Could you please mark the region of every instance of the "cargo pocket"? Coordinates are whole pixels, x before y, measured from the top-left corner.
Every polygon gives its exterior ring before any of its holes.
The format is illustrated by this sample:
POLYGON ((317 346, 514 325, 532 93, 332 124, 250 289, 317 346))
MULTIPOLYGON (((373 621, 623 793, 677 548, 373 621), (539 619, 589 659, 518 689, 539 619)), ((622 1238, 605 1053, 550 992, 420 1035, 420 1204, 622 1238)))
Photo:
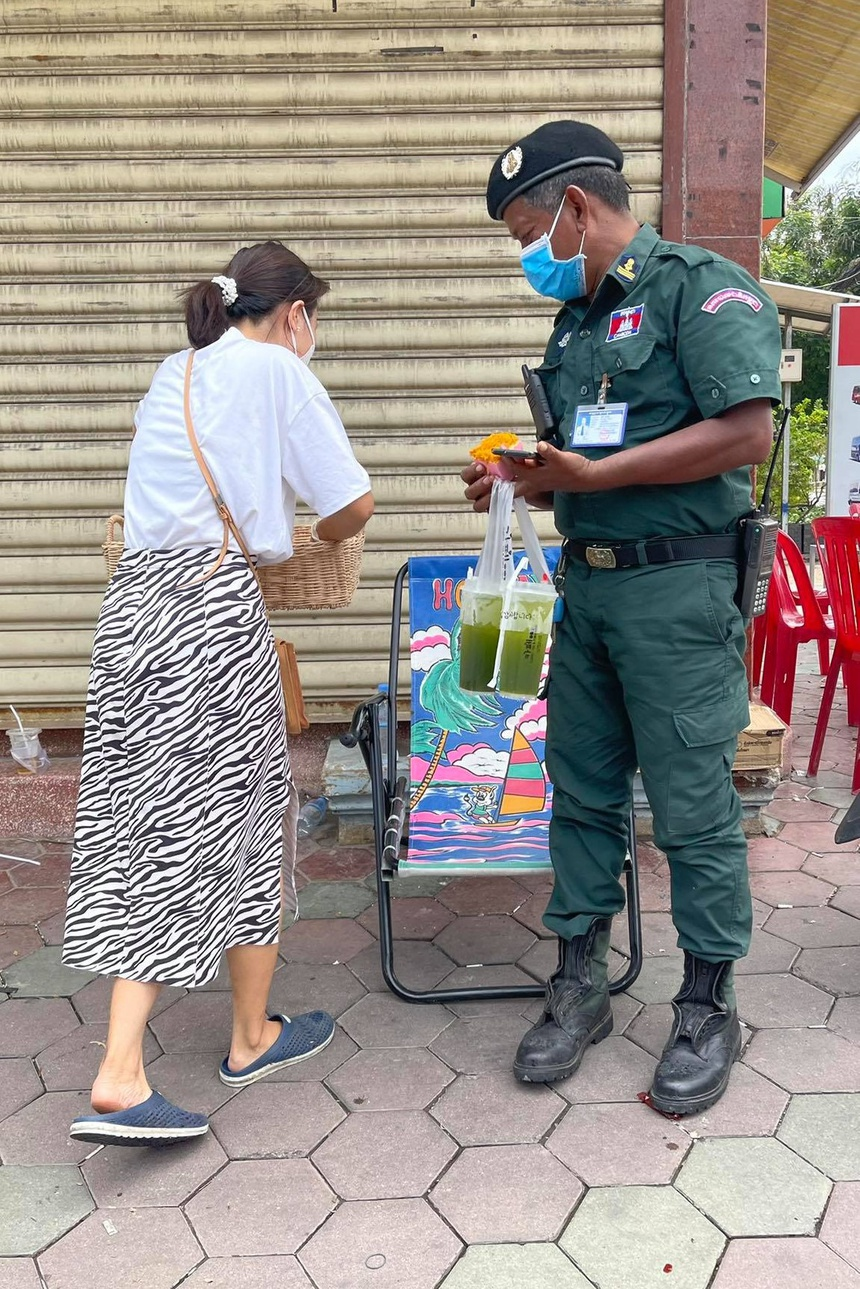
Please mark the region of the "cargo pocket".
POLYGON ((671 755, 668 781, 667 826, 670 833, 699 832, 728 822, 734 807, 734 790, 731 775, 738 735, 749 723, 749 706, 745 694, 719 702, 673 713, 673 722, 680 744, 671 755))

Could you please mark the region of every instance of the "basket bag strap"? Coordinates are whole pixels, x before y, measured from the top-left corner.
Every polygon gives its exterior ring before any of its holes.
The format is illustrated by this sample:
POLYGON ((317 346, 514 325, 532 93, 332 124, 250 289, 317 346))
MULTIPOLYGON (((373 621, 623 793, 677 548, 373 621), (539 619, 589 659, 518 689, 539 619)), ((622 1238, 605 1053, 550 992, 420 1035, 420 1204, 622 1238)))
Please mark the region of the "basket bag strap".
POLYGON ((221 566, 227 553, 231 532, 249 565, 259 586, 261 585, 258 573, 249 550, 227 506, 201 451, 193 425, 190 402, 190 394, 194 352, 190 352, 186 367, 184 386, 184 411, 186 431, 194 456, 212 496, 223 525, 223 536, 222 545, 216 562, 210 570, 195 581, 200 582, 208 580, 221 566))

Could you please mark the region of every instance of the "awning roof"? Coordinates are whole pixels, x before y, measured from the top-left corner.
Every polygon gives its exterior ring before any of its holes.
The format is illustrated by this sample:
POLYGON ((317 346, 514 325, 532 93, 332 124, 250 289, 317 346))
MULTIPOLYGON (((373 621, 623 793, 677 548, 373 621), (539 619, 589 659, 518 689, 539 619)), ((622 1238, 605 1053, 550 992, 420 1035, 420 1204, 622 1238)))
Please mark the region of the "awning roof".
POLYGON ((860 5, 854 0, 770 0, 768 7, 767 41, 766 114, 764 161, 767 175, 795 189, 810 182, 860 127, 860 5))
POLYGON ((786 315, 790 315, 793 326, 798 330, 825 333, 830 329, 833 306, 838 302, 860 302, 860 297, 847 294, 762 279, 761 284, 779 308, 781 323, 785 323, 786 315))

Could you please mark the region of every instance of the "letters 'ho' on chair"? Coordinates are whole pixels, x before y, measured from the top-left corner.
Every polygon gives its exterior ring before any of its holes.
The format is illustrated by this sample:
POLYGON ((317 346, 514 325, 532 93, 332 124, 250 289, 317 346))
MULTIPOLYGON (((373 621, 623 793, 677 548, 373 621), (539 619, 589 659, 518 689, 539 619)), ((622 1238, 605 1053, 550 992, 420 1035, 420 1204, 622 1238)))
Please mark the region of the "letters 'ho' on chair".
MULTIPOLYGON (((839 673, 844 666, 849 673, 849 713, 851 708, 850 693, 860 659, 860 522, 855 518, 820 518, 812 521, 812 529, 819 551, 836 632, 836 641, 824 689, 807 774, 814 776, 818 769, 839 673)), ((852 787, 853 792, 860 790, 860 729, 858 732, 852 787)))
MULTIPOLYGON (((415 990, 403 985, 396 976, 389 883, 394 876, 429 875, 440 877, 526 873, 550 869, 548 834, 552 788, 545 771, 546 703, 542 700, 506 699, 494 693, 470 693, 459 688, 459 592, 474 559, 459 556, 415 557, 400 569, 394 586, 388 695, 379 694, 357 709, 345 745, 361 747, 371 781, 383 977, 394 994, 409 1002, 457 1002, 543 996, 542 984, 415 990), (410 777, 396 777, 396 699, 404 592, 409 592, 411 684, 412 688, 410 777), (387 705, 387 738, 382 746, 379 716, 383 704, 387 705)), ((631 808, 628 855, 625 870, 631 960, 622 977, 612 981, 611 992, 620 992, 634 982, 641 968, 642 950, 634 817, 631 808)), ((547 551, 549 567, 554 568, 559 551, 547 551)))
POLYGON ((817 641, 824 674, 828 668, 829 643, 835 636, 835 630, 831 619, 822 613, 821 599, 814 592, 801 552, 788 536, 780 532, 777 539, 777 550, 765 614, 757 621, 754 645, 754 664, 757 672, 763 643, 764 661, 761 676, 761 698, 787 725, 791 722, 798 644, 817 641), (763 628, 765 634, 763 642, 760 634, 763 628))

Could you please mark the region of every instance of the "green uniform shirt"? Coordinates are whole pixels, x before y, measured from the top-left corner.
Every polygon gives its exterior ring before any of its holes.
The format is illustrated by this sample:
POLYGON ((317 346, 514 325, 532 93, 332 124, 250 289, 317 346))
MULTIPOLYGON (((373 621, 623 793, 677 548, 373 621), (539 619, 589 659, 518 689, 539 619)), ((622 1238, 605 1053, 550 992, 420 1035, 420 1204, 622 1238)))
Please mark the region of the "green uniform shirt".
MULTIPOLYGON (((540 371, 557 426, 569 448, 577 405, 597 403, 603 375, 610 379, 606 401, 628 403, 625 441, 619 448, 576 448, 594 460, 671 433, 752 399, 767 398, 779 403, 781 340, 776 307, 764 291, 739 265, 703 248, 661 241, 652 227, 645 225, 609 269, 593 300, 566 304, 559 313, 540 371)), ((635 486, 595 493, 556 493, 555 520, 562 535, 580 540, 640 540, 652 537, 713 534, 731 531, 751 506, 750 469, 742 469, 687 484, 635 486)), ((714 435, 721 431, 718 418, 713 424, 714 435)))

